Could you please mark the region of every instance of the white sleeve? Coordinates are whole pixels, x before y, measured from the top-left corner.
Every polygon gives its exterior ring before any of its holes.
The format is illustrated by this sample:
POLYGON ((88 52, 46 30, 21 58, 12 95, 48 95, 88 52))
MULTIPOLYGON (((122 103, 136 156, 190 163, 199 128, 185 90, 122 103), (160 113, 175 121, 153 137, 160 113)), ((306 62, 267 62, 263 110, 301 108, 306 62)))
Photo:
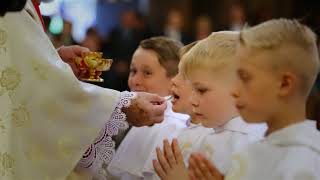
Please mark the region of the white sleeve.
POLYGON ((100 131, 99 135, 90 146, 85 153, 80 161, 77 166, 78 170, 83 169, 90 172, 95 179, 105 179, 107 176, 106 167, 112 159, 115 153, 115 143, 112 139, 112 136, 117 135, 120 130, 122 131, 127 129, 129 127, 126 119, 126 115, 120 110, 124 107, 130 107, 131 101, 135 96, 135 94, 130 92, 122 92, 120 96, 120 100, 112 114, 110 119, 106 123, 102 130, 100 131))

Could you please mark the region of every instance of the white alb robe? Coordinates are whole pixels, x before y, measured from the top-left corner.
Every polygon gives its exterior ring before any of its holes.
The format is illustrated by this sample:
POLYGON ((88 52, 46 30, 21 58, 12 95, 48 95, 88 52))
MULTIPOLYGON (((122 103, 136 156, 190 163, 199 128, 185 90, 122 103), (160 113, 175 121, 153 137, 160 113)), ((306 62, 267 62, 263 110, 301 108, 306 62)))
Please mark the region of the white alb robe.
MULTIPOLYGON (((200 152, 210 159, 224 175, 227 172, 231 165, 231 158, 233 153, 241 150, 250 144, 262 139, 265 133, 267 128, 265 124, 249 124, 243 121, 241 117, 236 117, 229 121, 221 127, 215 128, 206 128, 202 126, 196 125, 195 126, 180 132, 178 136, 178 140, 182 153, 186 167, 188 166, 188 161, 191 153, 196 152, 200 152)), ((145 175, 145 179, 159 179, 155 173, 152 163, 152 159, 156 159, 155 152, 153 157, 149 159, 148 165, 146 165, 144 173, 145 175)))
MULTIPOLYGON (((186 164, 188 163, 188 159, 190 156, 192 152, 198 152, 200 149, 202 140, 209 134, 214 132, 213 128, 208 128, 204 127, 200 124, 195 124, 191 123, 189 126, 179 131, 178 135, 177 136, 178 141, 182 154, 184 158, 184 163, 186 164)), ((154 170, 152 162, 153 159, 157 159, 155 148, 154 148, 151 155, 146 162, 143 169, 143 179, 149 180, 154 179, 159 179, 154 170)), ((162 149, 163 146, 161 142, 161 146, 158 146, 162 149)))
POLYGON ((201 143, 199 152, 200 152, 210 159, 216 166, 221 173, 225 174, 230 169, 231 165, 231 160, 232 154, 240 151, 245 148, 249 145, 256 142, 262 140, 267 129, 267 126, 264 124, 249 124, 244 121, 241 117, 237 117, 227 122, 224 126, 217 128, 213 128, 216 130, 212 133, 211 133, 204 138, 201 143))
POLYGON ((176 113, 172 111, 172 106, 171 102, 167 102, 167 108, 164 115, 164 121, 151 127, 141 127, 139 128, 133 127, 126 136, 122 142, 117 150, 115 155, 110 164, 108 168, 109 172, 113 175, 121 179, 126 180, 140 179, 143 175, 142 176, 142 171, 146 163, 152 152, 157 146, 161 146, 163 139, 167 139, 171 140, 176 136, 180 129, 186 128, 186 123, 190 116, 184 114, 176 113))
POLYGON ((306 121, 298 123, 272 133, 265 138, 264 140, 249 146, 240 153, 233 154, 232 166, 226 177, 227 180, 285 180, 320 180, 320 133, 316 128, 316 124, 314 121, 306 120, 306 121))

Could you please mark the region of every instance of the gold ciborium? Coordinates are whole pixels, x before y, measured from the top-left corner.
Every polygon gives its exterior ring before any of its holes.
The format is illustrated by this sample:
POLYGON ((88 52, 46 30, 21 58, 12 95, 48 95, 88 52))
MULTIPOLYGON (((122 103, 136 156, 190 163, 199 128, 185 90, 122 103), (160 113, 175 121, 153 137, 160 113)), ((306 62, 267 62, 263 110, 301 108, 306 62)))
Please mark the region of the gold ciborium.
POLYGON ((79 57, 75 59, 75 63, 80 71, 79 79, 83 81, 90 82, 101 82, 105 81, 99 76, 101 75, 103 71, 108 71, 110 68, 112 64, 113 60, 111 59, 106 59, 102 58, 103 53, 97 52, 87 52, 82 54, 82 57, 79 57))

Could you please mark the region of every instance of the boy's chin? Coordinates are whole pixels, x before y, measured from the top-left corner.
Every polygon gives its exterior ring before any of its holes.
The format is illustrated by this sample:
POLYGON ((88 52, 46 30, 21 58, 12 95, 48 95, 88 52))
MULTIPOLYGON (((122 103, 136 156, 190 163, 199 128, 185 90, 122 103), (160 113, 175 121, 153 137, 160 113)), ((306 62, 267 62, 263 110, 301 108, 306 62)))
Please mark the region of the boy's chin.
POLYGON ((255 117, 254 115, 250 115, 246 114, 247 115, 241 114, 242 119, 246 122, 249 123, 261 123, 265 122, 261 120, 263 118, 259 117, 255 117))
POLYGON ((172 107, 172 111, 176 113, 180 113, 181 111, 181 109, 177 106, 179 105, 173 105, 172 107))

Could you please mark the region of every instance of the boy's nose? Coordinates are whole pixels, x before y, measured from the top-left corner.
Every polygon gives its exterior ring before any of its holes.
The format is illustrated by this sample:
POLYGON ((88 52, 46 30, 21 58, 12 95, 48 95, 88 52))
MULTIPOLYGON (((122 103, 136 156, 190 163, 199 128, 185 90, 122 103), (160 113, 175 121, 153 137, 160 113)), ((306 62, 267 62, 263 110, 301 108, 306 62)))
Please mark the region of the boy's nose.
POLYGON ((239 98, 239 92, 235 90, 234 89, 231 93, 231 96, 235 98, 239 98))
POLYGON ((142 80, 140 76, 138 75, 134 75, 131 80, 132 80, 132 83, 137 86, 138 84, 139 86, 142 82, 142 80))
POLYGON ((176 76, 171 79, 171 84, 176 86, 176 76))
POLYGON ((192 92, 191 97, 189 99, 190 102, 193 107, 198 107, 199 105, 199 103, 196 97, 194 92, 192 92))
POLYGON ((128 83, 130 90, 135 91, 133 90, 138 90, 136 89, 142 86, 142 79, 136 75, 135 75, 131 77, 129 77, 128 82, 128 83))

